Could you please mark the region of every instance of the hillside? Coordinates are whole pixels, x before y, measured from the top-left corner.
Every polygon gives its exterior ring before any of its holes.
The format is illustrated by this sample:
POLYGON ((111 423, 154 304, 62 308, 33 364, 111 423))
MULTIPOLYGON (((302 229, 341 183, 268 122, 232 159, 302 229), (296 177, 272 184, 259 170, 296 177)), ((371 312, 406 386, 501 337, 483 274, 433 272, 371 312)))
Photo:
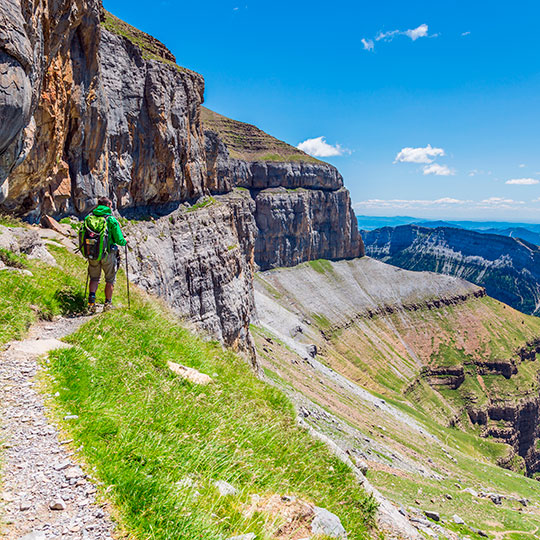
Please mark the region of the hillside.
MULTIPOLYGON (((86 304, 83 295, 86 268, 82 257, 74 255, 72 242, 59 234, 12 225, 0 227, 0 247, 0 276, 0 343, 3 347, 0 364, 0 394, 2 402, 2 537, 10 540, 25 537, 57 538, 68 534, 74 538, 110 538, 113 519, 117 522, 115 537, 220 540, 242 534, 263 539, 297 539, 309 535, 348 530, 348 539, 367 540, 377 533, 372 528, 376 506, 361 486, 355 473, 297 424, 293 407, 284 394, 259 380, 247 360, 185 326, 160 300, 132 287, 131 307, 91 316, 82 316, 86 304)), ((115 295, 119 305, 127 306, 125 276, 121 274, 115 295)))
MULTIPOLYGON (((448 538, 451 530, 470 535, 473 528, 495 535, 509 530, 522 531, 514 538, 533 538, 525 533, 539 526, 537 482, 520 475, 534 476, 540 471, 538 457, 539 372, 540 322, 486 296, 483 289, 455 277, 402 270, 368 258, 347 261, 313 261, 294 268, 272 270, 256 274, 256 306, 258 318, 253 331, 265 375, 293 399, 308 425, 330 438, 354 461, 365 464, 368 482, 397 504, 402 505, 412 526, 437 531, 417 518, 431 508, 439 513, 448 538), (479 492, 501 494, 503 503, 495 505, 489 497, 477 496, 479 492), (455 513, 469 526, 457 527, 453 519, 455 513), (517 499, 530 498, 531 506, 526 509, 517 499)), ((395 518, 390 518, 388 528, 395 527, 395 518)))
POLYGON ((410 270, 431 271, 460 277, 485 288, 489 295, 527 314, 537 314, 540 301, 540 248, 521 239, 448 227, 441 227, 433 229, 414 225, 389 227, 363 232, 363 238, 366 245, 366 253, 370 256, 393 265, 410 270))

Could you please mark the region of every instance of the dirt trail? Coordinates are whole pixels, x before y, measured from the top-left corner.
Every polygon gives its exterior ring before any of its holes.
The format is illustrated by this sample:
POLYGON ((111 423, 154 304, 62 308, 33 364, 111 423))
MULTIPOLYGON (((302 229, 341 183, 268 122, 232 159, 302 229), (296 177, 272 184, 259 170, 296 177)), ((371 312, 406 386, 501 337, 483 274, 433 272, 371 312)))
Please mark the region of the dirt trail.
POLYGON ((69 346, 57 340, 75 331, 88 317, 71 318, 61 318, 53 323, 41 323, 35 326, 26 340, 10 343, 0 356, 0 439, 3 443, 1 470, 2 470, 0 522, 3 526, 1 532, 4 539, 42 540, 49 539, 85 539, 110 540, 115 527, 105 508, 95 501, 96 488, 86 477, 76 460, 76 452, 69 452, 69 444, 63 444, 60 440, 58 430, 46 415, 45 399, 36 387, 35 376, 40 369, 37 359, 54 348, 69 346))

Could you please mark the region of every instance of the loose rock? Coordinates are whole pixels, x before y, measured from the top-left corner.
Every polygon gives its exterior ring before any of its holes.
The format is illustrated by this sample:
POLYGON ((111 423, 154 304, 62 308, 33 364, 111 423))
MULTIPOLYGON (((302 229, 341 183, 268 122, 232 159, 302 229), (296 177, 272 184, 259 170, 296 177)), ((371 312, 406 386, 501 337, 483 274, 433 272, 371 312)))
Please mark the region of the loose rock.
POLYGON ((314 507, 315 517, 311 525, 312 533, 316 535, 325 535, 334 538, 347 538, 346 532, 338 516, 327 510, 319 507, 314 507))

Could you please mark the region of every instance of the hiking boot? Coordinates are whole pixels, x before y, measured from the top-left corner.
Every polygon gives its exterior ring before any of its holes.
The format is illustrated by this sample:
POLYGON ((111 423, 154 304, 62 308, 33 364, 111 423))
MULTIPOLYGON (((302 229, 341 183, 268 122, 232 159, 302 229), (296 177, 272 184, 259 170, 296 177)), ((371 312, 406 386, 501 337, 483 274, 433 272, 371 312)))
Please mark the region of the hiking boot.
POLYGON ((87 306, 87 312, 90 314, 95 314, 96 312, 96 306, 95 302, 89 302, 87 306))
POLYGON ((109 311, 115 309, 115 308, 112 303, 112 301, 106 301, 103 307, 103 312, 109 311))

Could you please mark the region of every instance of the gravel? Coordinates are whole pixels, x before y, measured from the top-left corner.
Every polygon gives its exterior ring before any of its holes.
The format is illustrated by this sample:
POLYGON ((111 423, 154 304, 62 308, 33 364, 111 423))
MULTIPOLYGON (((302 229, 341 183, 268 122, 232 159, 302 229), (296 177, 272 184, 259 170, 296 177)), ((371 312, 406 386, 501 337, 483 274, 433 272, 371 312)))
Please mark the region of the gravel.
POLYGON ((112 540, 115 526, 105 506, 96 501, 96 487, 84 474, 84 464, 76 461, 77 455, 66 441, 60 441, 58 428, 48 418, 43 396, 38 390, 34 379, 39 370, 38 357, 57 344, 58 339, 74 331, 87 318, 69 319, 60 318, 54 322, 35 326, 27 340, 10 344, 0 357, 0 439, 2 443, 2 489, 0 505, 0 520, 4 525, 2 532, 5 539, 45 540, 61 538, 67 540, 83 539, 88 540, 112 540))

